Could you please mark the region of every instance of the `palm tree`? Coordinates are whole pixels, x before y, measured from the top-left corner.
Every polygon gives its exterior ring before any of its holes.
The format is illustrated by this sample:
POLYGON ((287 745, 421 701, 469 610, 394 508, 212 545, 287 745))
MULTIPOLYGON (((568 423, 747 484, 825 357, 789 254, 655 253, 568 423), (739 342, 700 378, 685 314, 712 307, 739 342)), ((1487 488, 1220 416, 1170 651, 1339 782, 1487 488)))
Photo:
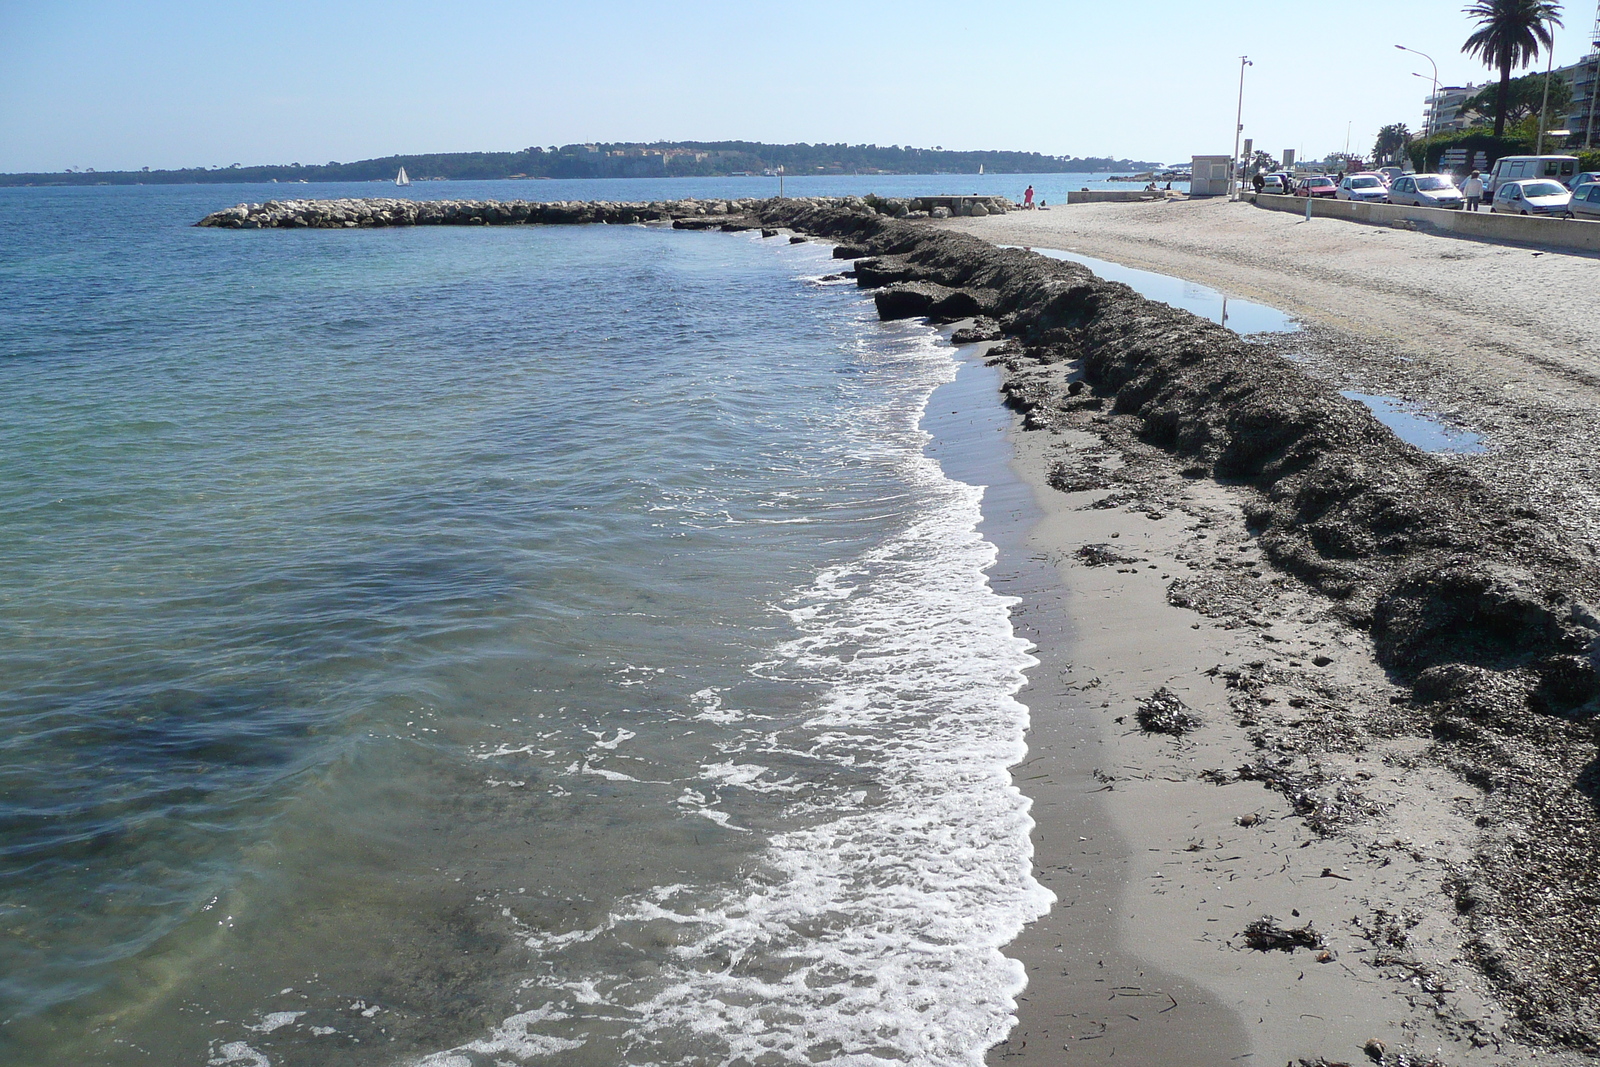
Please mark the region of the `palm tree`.
POLYGON ((1504 131, 1507 99, 1512 66, 1526 67, 1536 59, 1541 47, 1549 49, 1554 41, 1551 28, 1561 26, 1560 5, 1552 0, 1475 0, 1463 12, 1477 21, 1478 26, 1462 47, 1463 53, 1480 58, 1487 67, 1499 69, 1500 77, 1497 93, 1494 136, 1501 136, 1504 131))

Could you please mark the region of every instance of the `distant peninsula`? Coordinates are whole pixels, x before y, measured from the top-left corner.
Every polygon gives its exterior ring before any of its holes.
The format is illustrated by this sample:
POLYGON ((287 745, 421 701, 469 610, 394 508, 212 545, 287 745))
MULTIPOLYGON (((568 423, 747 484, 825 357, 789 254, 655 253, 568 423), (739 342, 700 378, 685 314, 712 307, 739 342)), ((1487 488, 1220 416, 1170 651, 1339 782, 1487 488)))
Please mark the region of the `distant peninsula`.
POLYGON ((0 174, 0 186, 58 186, 280 182, 349 182, 391 180, 403 165, 413 180, 583 179, 639 177, 703 177, 782 172, 789 176, 841 174, 932 174, 1105 172, 1149 170, 1160 163, 1105 157, 1053 156, 1029 152, 993 151, 952 151, 894 146, 831 144, 770 144, 742 141, 684 142, 600 143, 528 148, 517 152, 474 152, 397 155, 347 163, 262 165, 128 171, 67 170, 63 172, 0 174))

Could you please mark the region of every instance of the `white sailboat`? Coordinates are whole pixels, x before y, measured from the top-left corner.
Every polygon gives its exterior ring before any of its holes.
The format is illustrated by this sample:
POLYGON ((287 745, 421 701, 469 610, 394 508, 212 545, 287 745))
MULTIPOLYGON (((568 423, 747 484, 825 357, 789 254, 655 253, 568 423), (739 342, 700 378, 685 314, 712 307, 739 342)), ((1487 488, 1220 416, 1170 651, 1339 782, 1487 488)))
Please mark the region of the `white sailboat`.
POLYGON ((405 169, 402 165, 399 169, 395 182, 396 186, 407 186, 412 183, 406 173, 405 169))
POLYGON ((984 165, 980 163, 978 174, 980 175, 984 174, 984 165))

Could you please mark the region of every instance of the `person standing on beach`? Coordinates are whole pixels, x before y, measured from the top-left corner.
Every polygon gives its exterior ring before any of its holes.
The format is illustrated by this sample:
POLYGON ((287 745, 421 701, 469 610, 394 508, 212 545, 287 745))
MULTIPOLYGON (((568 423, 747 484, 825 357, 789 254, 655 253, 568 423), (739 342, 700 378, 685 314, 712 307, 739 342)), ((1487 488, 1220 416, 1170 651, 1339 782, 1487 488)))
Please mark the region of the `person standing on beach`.
POLYGON ((1473 169, 1461 189, 1466 202, 1466 210, 1475 212, 1479 209, 1484 189, 1478 170, 1473 169))
POLYGON ((1025 189, 1023 205, 1025 209, 1033 209, 1034 188, 1030 185, 1025 189))

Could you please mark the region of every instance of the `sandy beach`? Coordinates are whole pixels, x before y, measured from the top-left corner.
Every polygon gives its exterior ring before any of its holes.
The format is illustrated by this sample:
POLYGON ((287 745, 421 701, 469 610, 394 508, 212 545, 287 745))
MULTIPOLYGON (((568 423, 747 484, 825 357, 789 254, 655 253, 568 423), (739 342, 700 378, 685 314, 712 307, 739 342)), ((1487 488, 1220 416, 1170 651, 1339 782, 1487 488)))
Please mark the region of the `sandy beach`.
MULTIPOLYGON (((1523 1027, 1474 952, 1451 881, 1473 864, 1486 791, 1453 772, 1389 710, 1407 695, 1377 663, 1369 638, 1263 559, 1244 523, 1245 494, 1213 481, 1182 478, 1169 456, 1124 432, 1028 430, 1018 419, 1015 461, 1043 513, 1013 558, 1040 566, 1018 619, 1044 659, 1024 697, 1034 714, 1029 756, 1017 782, 1035 800, 1037 871, 1060 902, 1014 946, 1031 974, 1017 1030, 990 1054, 990 1063, 1346 1063, 1370 1060, 1453 1063, 1592 1062, 1593 1047, 1553 1048, 1523 1027), (1227 773, 1266 751, 1289 753, 1313 790, 1348 800, 1329 825, 1316 826, 1294 796, 1227 773), (1179 738, 1140 730, 1132 712, 1162 687, 1179 696, 1206 725, 1179 738), (1268 915, 1282 928, 1312 928, 1318 947, 1266 952, 1248 947, 1247 925, 1268 915), (1062 486, 1061 468, 1091 476, 1062 486)), ((1450 460, 1526 499, 1587 545, 1599 512, 1593 478, 1600 366, 1600 306, 1576 297, 1593 279, 1593 257, 1498 246, 1326 219, 1313 220, 1214 200, 1103 204, 938 223, 1001 244, 1071 251, 1187 279, 1291 312, 1304 330, 1259 341, 1337 387, 1403 398, 1487 438, 1489 452, 1450 460)))

